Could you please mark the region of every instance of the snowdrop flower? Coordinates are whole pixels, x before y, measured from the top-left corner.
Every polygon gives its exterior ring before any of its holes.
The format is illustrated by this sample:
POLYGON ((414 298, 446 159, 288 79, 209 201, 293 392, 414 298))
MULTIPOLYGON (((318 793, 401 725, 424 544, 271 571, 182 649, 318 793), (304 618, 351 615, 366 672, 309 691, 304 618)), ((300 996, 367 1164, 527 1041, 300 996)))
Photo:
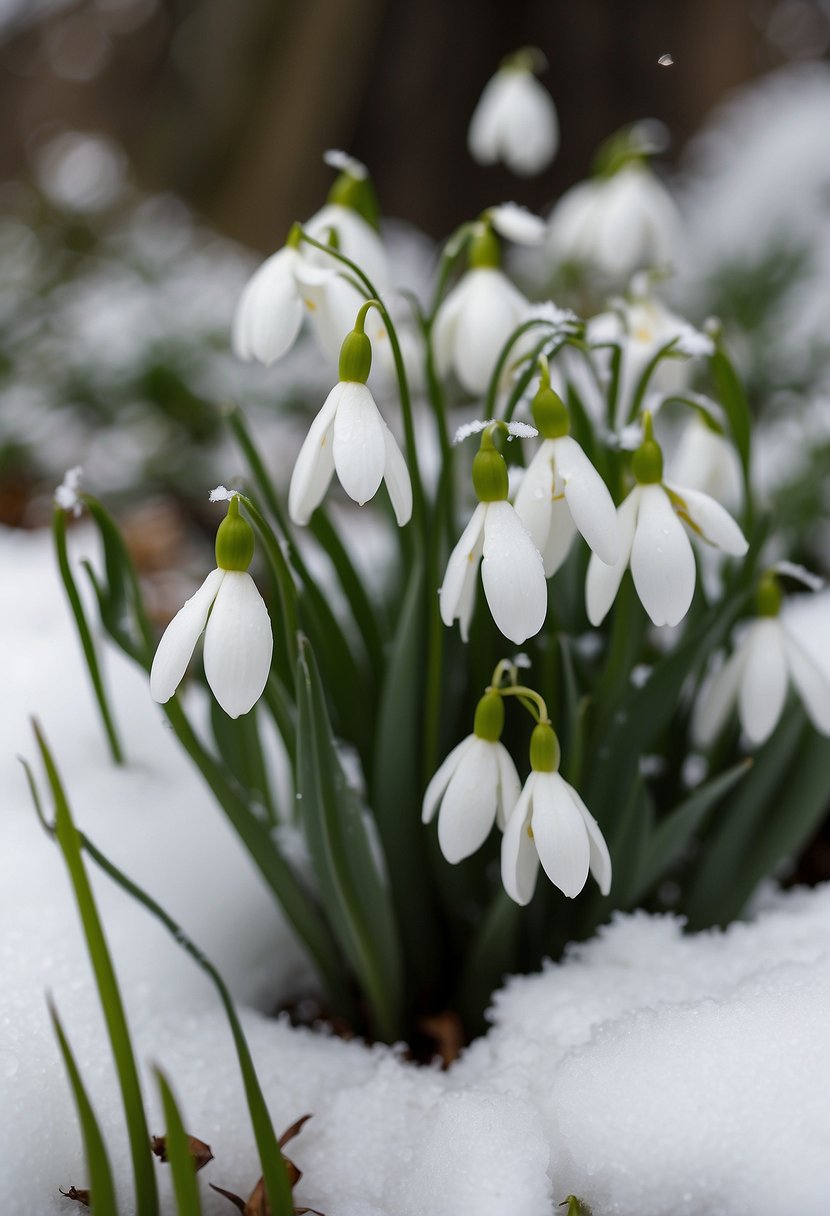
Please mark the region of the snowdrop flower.
POLYGON ((338 384, 332 389, 312 424, 298 456, 289 487, 288 505, 291 519, 304 526, 325 495, 334 471, 348 495, 361 506, 374 496, 382 481, 386 482, 399 527, 408 522, 412 511, 412 488, 405 461, 366 384, 371 367, 372 346, 364 331, 365 316, 375 301, 368 301, 360 308, 354 328, 342 344, 338 384))
POLYGON ((452 367, 464 389, 477 396, 486 389, 501 350, 507 340, 524 319, 529 306, 527 300, 500 270, 501 254, 497 231, 511 240, 532 244, 538 241, 544 230, 537 218, 519 208, 509 206, 491 209, 478 223, 469 248, 469 269, 442 302, 435 319, 432 335, 436 371, 444 377, 452 367))
POLYGON ((438 810, 438 837, 440 848, 447 861, 454 864, 473 854, 482 846, 495 822, 503 832, 508 815, 518 801, 521 785, 513 760, 500 740, 504 722, 503 700, 497 691, 489 690, 480 700, 476 709, 473 732, 450 752, 428 784, 423 800, 422 823, 430 823, 438 810))
POLYGON ((577 792, 558 772, 560 756, 558 740, 549 722, 541 722, 534 728, 530 749, 531 771, 508 821, 502 841, 501 862, 502 881, 508 895, 519 905, 527 905, 533 896, 540 862, 551 882, 569 898, 577 896, 584 886, 590 870, 604 896, 610 892, 612 868, 607 846, 598 825, 577 792))
POLYGON ((681 220, 675 204, 648 167, 645 156, 651 149, 640 140, 638 126, 613 138, 610 153, 605 153, 605 164, 595 176, 567 191, 550 214, 548 249, 556 263, 577 262, 587 264, 614 282, 626 281, 634 271, 672 263, 681 247, 681 220))
POLYGON ((723 435, 714 429, 703 414, 696 411, 685 426, 676 449, 670 460, 672 481, 707 493, 728 505, 733 506, 740 502, 742 481, 740 464, 734 448, 723 435))
POLYGON ((505 636, 517 644, 538 633, 544 622, 547 606, 547 590, 542 558, 528 531, 508 501, 508 473, 504 459, 494 446, 493 434, 502 424, 490 424, 483 432, 480 449, 473 462, 473 485, 479 501, 471 519, 450 556, 439 596, 442 621, 449 626, 458 618, 462 637, 466 643, 474 607, 479 564, 486 599, 496 625, 505 636))
POLYGON ((616 595, 626 568, 629 564, 637 593, 654 625, 677 625, 687 613, 694 593, 696 570, 692 547, 681 520, 704 540, 733 556, 744 556, 749 546, 737 524, 720 504, 704 493, 663 482, 663 457, 659 445, 654 441, 651 416, 646 413, 643 442, 633 455, 632 468, 636 484, 617 511, 621 549, 619 561, 610 567, 593 555, 589 563, 586 585, 586 603, 589 620, 596 626, 604 619, 616 595))
POLYGON ((542 364, 542 383, 532 402, 532 414, 543 441, 528 467, 515 500, 516 513, 525 525, 543 558, 546 577, 551 577, 564 562, 577 529, 601 561, 613 565, 619 557, 619 538, 615 506, 608 489, 580 446, 570 435, 570 421, 567 408, 561 399, 551 388, 548 368, 546 360, 542 364))
POLYGON ((748 627, 732 655, 704 688, 696 705, 692 723, 692 735, 699 746, 708 746, 715 740, 736 707, 743 731, 753 744, 760 745, 772 734, 783 712, 789 683, 793 684, 812 723, 820 733, 830 736, 830 681, 780 620, 781 590, 775 575, 769 571, 762 579, 757 594, 758 616, 748 627))
POLYGON ((232 719, 250 711, 263 692, 270 670, 273 645, 271 625, 266 607, 248 571, 254 548, 253 530, 239 513, 239 498, 232 497, 227 515, 217 532, 216 545, 217 568, 209 574, 199 589, 184 605, 169 624, 156 651, 150 675, 151 694, 158 703, 166 703, 173 695, 183 678, 198 639, 204 630, 204 668, 208 683, 218 703, 232 719))
POLYGON ((542 171, 552 162, 559 144, 558 118, 552 99, 533 73, 546 65, 544 58, 535 48, 528 48, 507 58, 485 87, 471 119, 468 135, 468 148, 473 159, 486 166, 501 161, 518 176, 532 176, 542 171))
MULTIPOLYGON (((284 247, 261 264, 242 292, 233 321, 232 342, 234 353, 244 361, 257 360, 270 366, 294 345, 305 315, 307 311, 320 346, 335 361, 362 297, 341 275, 336 261, 312 246, 302 244, 303 228, 294 224, 284 247)), ((326 153, 327 162, 341 171, 331 190, 326 205, 306 222, 303 229, 313 238, 331 246, 360 266, 381 291, 389 281, 386 255, 377 230, 377 205, 367 170, 359 162, 340 153, 326 153)))

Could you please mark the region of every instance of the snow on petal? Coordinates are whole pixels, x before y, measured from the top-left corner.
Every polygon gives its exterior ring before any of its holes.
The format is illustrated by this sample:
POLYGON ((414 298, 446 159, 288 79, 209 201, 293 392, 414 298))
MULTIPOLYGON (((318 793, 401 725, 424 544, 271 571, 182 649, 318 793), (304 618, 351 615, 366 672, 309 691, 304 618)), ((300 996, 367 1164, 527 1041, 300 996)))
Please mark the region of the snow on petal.
POLYGON ((288 503, 290 518, 299 525, 307 524, 313 512, 322 500, 329 485, 334 468, 332 433, 334 420, 345 386, 339 382, 332 389, 312 423, 298 455, 289 486, 288 503))
POLYGON ((352 499, 362 505, 375 495, 383 478, 386 461, 386 444, 383 431, 383 423, 371 392, 364 383, 344 382, 333 426, 333 450, 335 469, 343 487, 352 499))
POLYGON ((519 798, 507 821, 501 848, 501 879, 507 895, 518 904, 523 906, 529 903, 534 892, 539 865, 538 855, 530 829, 530 816, 535 785, 539 774, 531 772, 526 781, 519 798))
POLYGON ((586 609, 591 625, 598 626, 606 616, 616 596, 629 561, 637 523, 642 487, 637 484, 616 511, 620 542, 620 556, 618 562, 609 567, 593 553, 589 562, 586 583, 586 609))
POLYGON ((748 549, 748 543, 739 526, 725 508, 708 494, 697 490, 668 484, 668 488, 682 500, 682 505, 679 509, 682 519, 687 516, 694 530, 699 532, 705 541, 733 556, 744 556, 748 549))
POLYGON ((689 538, 674 511, 666 491, 656 483, 641 486, 640 506, 631 554, 631 570, 638 595, 654 625, 677 625, 687 613, 694 593, 696 571, 694 557, 689 538))
POLYGON ((465 754, 475 742, 476 736, 471 734, 454 747, 441 764, 429 782, 422 803, 422 821, 425 825, 432 820, 449 782, 454 774, 458 765, 465 754))
POLYGON ((588 877, 590 861, 590 846, 587 828, 580 811, 572 798, 570 788, 557 772, 540 772, 536 774, 531 822, 534 841, 542 866, 551 882, 569 898, 573 898, 581 892, 588 877))
POLYGON ((547 607, 547 589, 542 558, 529 533, 508 501, 489 502, 484 525, 482 580, 487 601, 496 624, 503 634, 518 645, 538 633, 544 623, 547 607))
POLYGON ((269 675, 273 648, 272 628, 266 606, 252 578, 246 571, 227 571, 217 593, 205 632, 204 663, 206 677, 217 702, 232 719, 250 711, 263 692, 269 675))
POLYGON ((454 864, 473 854, 481 847, 494 825, 497 807, 499 769, 493 743, 476 737, 472 746, 465 752, 449 782, 440 807, 438 821, 438 838, 441 851, 448 862, 454 864))
POLYGON ((754 624, 751 638, 747 645, 747 655, 739 692, 739 714, 743 730, 755 745, 763 743, 773 731, 782 713, 786 699, 788 683, 788 667, 782 628, 777 618, 762 618, 754 624))
POLYGON ((578 443, 570 435, 554 440, 556 469, 563 483, 565 498, 573 521, 593 552, 607 565, 614 565, 620 556, 619 526, 613 501, 605 483, 578 443))
POLYGON ((165 704, 172 696, 184 676, 197 641, 205 627, 209 612, 227 572, 220 569, 214 569, 206 578, 194 595, 188 599, 167 627, 156 651, 150 674, 150 687, 153 700, 165 704))

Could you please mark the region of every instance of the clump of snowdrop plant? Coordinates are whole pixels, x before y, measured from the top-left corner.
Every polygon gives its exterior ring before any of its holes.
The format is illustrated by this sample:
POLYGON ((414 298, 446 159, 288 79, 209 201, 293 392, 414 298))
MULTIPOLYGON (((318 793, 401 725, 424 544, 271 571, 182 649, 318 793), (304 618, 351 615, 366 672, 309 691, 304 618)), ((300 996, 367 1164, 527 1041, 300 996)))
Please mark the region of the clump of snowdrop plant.
MULTIPOLYGON (((830 797, 830 759, 821 732, 830 730, 828 687, 778 613, 777 584, 763 573, 781 554, 774 513, 756 495, 750 474, 753 419, 717 323, 700 333, 661 304, 651 276, 583 319, 550 300, 528 300, 501 263, 504 240, 544 250, 546 224, 515 204, 485 207, 451 234, 436 258, 434 289, 428 305, 403 292, 390 307, 388 266, 374 192, 365 167, 338 153, 328 160, 338 174, 323 208, 256 271, 237 304, 233 339, 238 355, 271 364, 289 349, 307 315, 324 352, 339 359, 336 384, 312 406, 290 478, 277 478, 246 423, 243 401, 222 412, 237 447, 227 519, 218 528, 216 569, 161 634, 146 618, 141 585, 116 525, 100 501, 74 486, 54 507, 57 549, 114 756, 117 731, 89 625, 66 553, 64 508, 87 510, 101 535, 105 564, 92 583, 104 630, 150 674, 150 691, 245 845, 316 969, 331 1015, 387 1042, 407 1036, 424 1013, 459 1010, 471 1035, 480 1028, 490 992, 504 974, 536 966, 592 932, 617 908, 670 906, 701 927, 737 916, 758 883, 802 846, 830 797), (388 350, 396 389, 377 401, 366 381, 378 341, 388 350), (295 797, 281 800, 270 776, 276 737, 285 754, 295 797), (179 697, 184 680, 201 685, 213 709, 203 732, 189 722, 199 697, 179 697), (718 496, 724 450, 740 475, 728 511, 718 496), (689 473, 673 481, 663 470, 667 439, 689 473), (405 361, 398 326, 401 298, 413 309, 405 361), (798 772, 799 814, 788 805, 787 781, 798 772), (424 366, 417 394, 407 370, 416 355, 424 366), (711 669, 734 635, 736 648, 718 673, 711 669), (257 589, 247 571, 257 537, 257 589), (204 665, 189 662, 204 631, 204 665), (703 554, 718 578, 697 577, 703 554), (285 840, 302 841, 303 869, 285 840), (736 705, 743 732, 726 729, 736 705)), ((562 202, 547 239, 583 266, 587 300, 612 278, 673 259, 680 221, 646 164, 648 146, 629 132, 596 179, 562 202)), ((483 98, 470 138, 480 153, 516 159, 515 115, 540 103, 527 67, 505 65, 483 98)), ((522 166, 543 164, 537 145, 522 166)))

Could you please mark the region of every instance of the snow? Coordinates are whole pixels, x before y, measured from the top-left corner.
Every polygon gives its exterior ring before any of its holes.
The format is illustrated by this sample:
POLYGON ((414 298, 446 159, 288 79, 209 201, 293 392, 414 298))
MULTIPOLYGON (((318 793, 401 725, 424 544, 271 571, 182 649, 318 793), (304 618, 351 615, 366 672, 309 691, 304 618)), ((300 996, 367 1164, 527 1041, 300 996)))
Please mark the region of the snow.
MULTIPOLYGON (((105 670, 130 763, 122 770, 109 763, 46 534, 0 531, 2 671, 0 776, 5 794, 0 813, 0 1177, 18 1216, 52 1216, 71 1211, 57 1187, 86 1184, 76 1116, 46 1014, 44 990, 53 993, 106 1133, 121 1195, 129 1195, 129 1167, 117 1092, 74 906, 58 852, 36 823, 16 753, 35 756, 27 714, 37 712, 61 768, 76 817, 95 842, 162 902, 219 965, 238 1000, 263 1089, 279 1131, 308 1111, 314 1116, 290 1149, 303 1174, 295 1199, 334 1216, 549 1216, 571 1191, 591 1204, 595 1216, 776 1216, 783 1210, 822 1216, 830 1202, 830 887, 767 896, 752 922, 689 938, 673 916, 620 915, 595 938, 537 975, 512 978, 494 998, 491 1029, 447 1072, 409 1065, 398 1051, 302 1030, 265 1015, 282 998, 309 990, 308 972, 257 874, 169 733, 139 671, 108 651, 105 670)), ((201 1175, 206 1216, 230 1210, 206 1181, 248 1194, 259 1174, 238 1071, 225 1019, 206 980, 140 908, 100 876, 93 876, 142 1066, 160 1062, 172 1079, 189 1131, 210 1143, 216 1158, 201 1175)), ((827 594, 799 597, 790 621, 812 629, 829 617, 827 594)), ((78 525, 68 533, 74 557, 91 546, 90 532, 78 525)), ((156 1094, 144 1071, 152 1131, 162 1131, 156 1094)))

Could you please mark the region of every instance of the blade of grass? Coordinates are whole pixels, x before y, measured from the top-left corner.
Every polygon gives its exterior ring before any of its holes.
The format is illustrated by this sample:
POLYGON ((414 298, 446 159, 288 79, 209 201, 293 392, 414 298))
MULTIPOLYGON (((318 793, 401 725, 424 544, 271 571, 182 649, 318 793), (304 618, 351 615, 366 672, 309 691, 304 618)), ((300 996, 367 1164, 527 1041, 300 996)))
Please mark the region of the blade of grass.
POLYGON ((54 1004, 48 999, 49 1011, 71 1086, 81 1126, 84 1149, 89 1175, 90 1209, 92 1216, 117 1216, 118 1211, 112 1174, 106 1147, 94 1111, 54 1004))
POLYGON ((161 1095, 164 1114, 166 1135, 165 1146, 166 1154, 171 1170, 176 1201, 176 1216, 201 1216, 202 1211, 195 1162, 188 1143, 188 1139, 175 1098, 168 1080, 160 1069, 156 1069, 155 1074, 161 1095))
POLYGON ((37 723, 33 723, 38 746, 49 784, 55 809, 55 835, 67 866, 80 916, 110 1041, 122 1096, 132 1160, 137 1216, 158 1216, 159 1208, 157 1188, 141 1089, 127 1021, 113 965, 82 857, 80 841, 51 752, 37 723))

